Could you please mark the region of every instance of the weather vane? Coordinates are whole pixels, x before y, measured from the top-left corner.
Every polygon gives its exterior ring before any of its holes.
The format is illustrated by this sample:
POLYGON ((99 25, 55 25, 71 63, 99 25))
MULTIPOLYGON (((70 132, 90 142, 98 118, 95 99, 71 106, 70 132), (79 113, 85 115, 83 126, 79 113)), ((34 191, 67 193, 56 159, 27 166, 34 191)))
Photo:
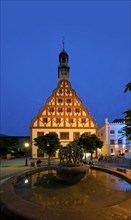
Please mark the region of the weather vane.
POLYGON ((64 37, 63 35, 63 43, 62 41, 63 45, 63 51, 64 49, 64 44, 65 46, 64 37))

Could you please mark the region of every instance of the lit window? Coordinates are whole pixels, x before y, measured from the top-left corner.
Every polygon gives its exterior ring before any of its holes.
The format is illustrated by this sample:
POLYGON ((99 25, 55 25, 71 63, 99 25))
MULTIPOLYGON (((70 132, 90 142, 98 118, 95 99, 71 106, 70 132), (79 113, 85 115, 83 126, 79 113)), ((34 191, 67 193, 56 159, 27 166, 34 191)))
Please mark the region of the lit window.
POLYGON ((80 132, 74 132, 73 135, 74 140, 78 139, 80 136, 80 132))
POLYGON ((69 132, 60 132, 60 139, 69 139, 69 132))

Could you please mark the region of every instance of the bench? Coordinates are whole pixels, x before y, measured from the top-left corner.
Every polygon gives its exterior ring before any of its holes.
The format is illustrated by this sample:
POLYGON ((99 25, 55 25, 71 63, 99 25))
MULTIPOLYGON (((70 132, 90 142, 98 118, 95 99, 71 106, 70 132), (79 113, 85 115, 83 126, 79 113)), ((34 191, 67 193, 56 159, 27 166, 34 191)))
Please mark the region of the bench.
POLYGON ((117 171, 121 172, 126 173, 126 168, 117 168, 117 171))

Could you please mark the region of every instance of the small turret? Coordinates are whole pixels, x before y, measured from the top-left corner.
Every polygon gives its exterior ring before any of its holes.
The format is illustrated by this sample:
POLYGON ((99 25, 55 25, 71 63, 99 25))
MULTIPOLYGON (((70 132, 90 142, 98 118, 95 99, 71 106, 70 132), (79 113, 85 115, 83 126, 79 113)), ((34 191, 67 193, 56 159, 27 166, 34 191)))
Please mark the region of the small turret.
POLYGON ((59 61, 58 72, 58 76, 59 80, 65 79, 68 80, 69 79, 69 75, 70 67, 69 68, 68 63, 69 57, 67 53, 64 49, 64 42, 63 44, 63 49, 59 55, 59 61))

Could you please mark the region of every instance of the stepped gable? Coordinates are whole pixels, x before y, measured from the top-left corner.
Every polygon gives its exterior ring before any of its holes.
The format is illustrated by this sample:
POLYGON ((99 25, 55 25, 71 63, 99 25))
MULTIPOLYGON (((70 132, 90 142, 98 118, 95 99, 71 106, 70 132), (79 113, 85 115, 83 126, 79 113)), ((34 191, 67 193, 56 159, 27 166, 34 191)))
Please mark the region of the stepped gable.
POLYGON ((45 104, 39 111, 38 115, 32 120, 31 125, 32 128, 54 128, 72 128, 94 128, 92 129, 97 128, 97 125, 95 121, 91 116, 88 111, 84 106, 81 100, 77 95, 74 89, 71 87, 71 83, 67 80, 63 79, 64 80, 60 80, 58 84, 56 89, 54 89, 51 96, 47 99, 45 104))

